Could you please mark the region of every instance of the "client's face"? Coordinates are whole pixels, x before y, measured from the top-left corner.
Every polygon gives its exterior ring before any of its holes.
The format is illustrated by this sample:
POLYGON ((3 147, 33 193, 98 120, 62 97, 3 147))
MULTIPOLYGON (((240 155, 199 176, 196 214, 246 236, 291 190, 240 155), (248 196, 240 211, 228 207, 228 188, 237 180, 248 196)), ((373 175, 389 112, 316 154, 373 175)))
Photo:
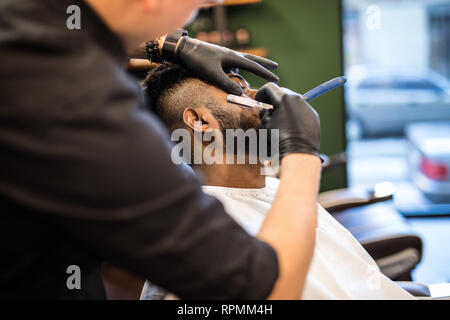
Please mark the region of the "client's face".
MULTIPOLYGON (((254 151, 258 154, 260 139, 260 131, 262 124, 260 117, 262 109, 258 108, 251 108, 227 102, 228 93, 212 85, 208 85, 202 92, 202 96, 203 101, 200 106, 185 109, 183 116, 183 120, 186 126, 196 130, 200 130, 204 132, 219 131, 221 132, 225 140, 232 136, 232 140, 224 142, 224 147, 228 152, 228 147, 230 143, 234 144, 233 152, 237 152, 243 149, 247 155, 254 151), (256 130, 256 146, 250 146, 249 144, 252 140, 249 138, 244 138, 245 146, 238 146, 237 143, 242 140, 236 138, 235 134, 238 132, 232 131, 230 137, 226 129, 233 129, 231 130, 241 129, 247 133, 249 129, 256 130), (197 127, 200 123, 201 127, 197 127)), ((252 90, 246 80, 241 76, 237 74, 229 74, 230 78, 242 87, 243 91, 242 97, 250 99, 254 99, 258 90, 252 90)), ((209 145, 209 139, 202 144, 202 149, 209 145)), ((193 143, 193 148, 197 145, 193 143)))
MULTIPOLYGON (((257 108, 251 108, 242 106, 227 102, 228 93, 214 87, 214 94, 216 99, 224 102, 223 107, 218 114, 214 115, 220 128, 216 128, 223 132, 227 129, 243 129, 244 131, 250 129, 261 129, 261 122, 260 117, 261 109, 257 108)), ((241 76, 237 74, 229 74, 230 78, 241 86, 244 92, 241 97, 254 99, 258 90, 252 90, 248 82, 241 76)))

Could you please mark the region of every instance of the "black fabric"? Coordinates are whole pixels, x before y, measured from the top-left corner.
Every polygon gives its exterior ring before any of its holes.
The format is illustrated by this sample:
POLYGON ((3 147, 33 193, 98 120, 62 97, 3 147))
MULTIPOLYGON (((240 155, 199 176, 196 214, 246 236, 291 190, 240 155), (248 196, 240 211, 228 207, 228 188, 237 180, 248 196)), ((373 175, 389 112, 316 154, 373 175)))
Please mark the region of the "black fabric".
POLYGON ((149 280, 183 298, 206 298, 210 299, 243 298, 251 299, 264 298, 269 294, 277 277, 278 267, 276 253, 270 246, 247 235, 226 213, 218 201, 202 193, 199 182, 193 174, 172 163, 167 133, 155 116, 144 110, 140 87, 122 70, 127 57, 119 39, 108 29, 88 6, 79 0, 1 0, 0 5, 0 242, 0 298, 60 298, 67 299, 106 298, 99 272, 102 261, 113 263, 149 280), (66 29, 67 7, 73 4, 80 5, 82 14, 81 30, 66 29), (81 268, 82 290, 67 290, 68 265, 77 265, 81 268))

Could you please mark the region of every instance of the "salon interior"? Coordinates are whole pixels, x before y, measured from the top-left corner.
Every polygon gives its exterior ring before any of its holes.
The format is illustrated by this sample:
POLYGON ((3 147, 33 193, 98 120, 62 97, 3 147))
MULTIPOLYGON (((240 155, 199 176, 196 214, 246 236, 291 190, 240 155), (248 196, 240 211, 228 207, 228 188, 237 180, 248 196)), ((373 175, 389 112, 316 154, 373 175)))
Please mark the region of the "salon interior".
MULTIPOLYGON (((185 28, 191 38, 230 49, 275 61, 279 67, 270 69, 279 77, 279 85, 301 95, 317 113, 320 117, 320 155, 322 166, 316 160, 320 182, 318 218, 314 256, 308 274, 302 298, 311 300, 344 299, 352 300, 365 299, 395 300, 399 299, 450 300, 450 0, 222 0, 204 6, 185 28)), ((251 235, 256 235, 262 218, 256 210, 269 210, 276 192, 278 172, 268 173, 273 180, 259 194, 250 178, 247 185, 228 191, 236 195, 224 207, 251 235)), ((180 297, 153 284, 150 279, 139 279, 114 267, 102 269, 104 289, 109 300, 172 300, 180 297)), ((275 108, 256 99, 257 91, 268 82, 251 72, 234 68, 226 72, 219 67, 222 76, 240 85, 246 97, 232 96, 206 83, 198 84, 201 77, 191 84, 196 91, 204 88, 203 96, 222 97, 236 115, 245 103, 250 108, 275 108)), ((166 70, 142 53, 140 57, 130 55, 124 58, 126 75, 110 82, 114 85, 125 78, 138 81, 113 95, 118 101, 125 101, 132 90, 140 96, 143 82, 158 89, 160 83, 175 81, 177 69, 166 70)), ((134 184, 116 167, 93 167, 109 174, 100 186, 106 190, 114 182, 125 188, 134 184)), ((202 186, 205 193, 225 198, 226 183, 202 186)), ((177 210, 182 211, 180 191, 161 198, 157 204, 163 206, 169 200, 177 201, 177 210)), ((118 235, 110 231, 106 236, 117 241, 120 254, 129 254, 118 235)), ((205 170, 204 176, 217 183, 222 171, 205 170)), ((161 247, 144 252, 164 258, 166 253, 157 255, 159 249, 172 246, 171 237, 161 247)), ((96 181, 81 182, 82 194, 94 194, 90 188, 96 181)), ((198 116, 194 111, 186 109, 179 120, 189 125, 189 116, 198 116)), ((178 260, 169 255, 170 267, 182 273, 178 260)), ((182 261, 194 264, 203 258, 195 254, 182 261)), ((61 168, 61 176, 78 181, 78 177, 61 168)), ((177 46, 188 37, 184 34, 175 43, 173 53, 183 51, 177 46)), ((122 163, 121 153, 117 160, 124 172, 137 173, 122 163)), ((118 210, 117 219, 105 225, 115 225, 127 212, 118 210)), ((185 232, 183 224, 172 230, 174 237, 185 232)), ((177 88, 174 84, 168 92, 176 103, 177 88)), ((111 121, 123 111, 112 111, 106 118, 111 121)), ((158 270, 164 284, 170 283, 170 277, 158 270)), ((81 69, 89 58, 87 54, 78 61, 81 69)), ((48 278, 36 276, 43 288, 48 278)), ((82 163, 90 163, 83 153, 78 159, 82 163)), ((242 183, 242 176, 225 181, 242 183)), ((161 172, 150 172, 159 179, 165 178, 161 172)), ((49 53, 56 56, 66 49, 57 49, 49 53)), ((191 275, 172 279, 191 281, 191 275)), ((155 236, 143 236, 144 240, 160 240, 155 236)), ((85 233, 95 239, 96 233, 89 229, 85 233)), ((145 186, 144 174, 136 185, 145 186)), ((177 248, 182 252, 186 244, 180 241, 177 248)), ((82 126, 82 130, 94 127, 90 122, 82 126)), ((90 152, 93 159, 103 158, 95 152, 90 152)), ((83 9, 82 24, 89 17, 83 9)), ((135 232, 144 232, 144 226, 139 225, 135 232)), ((94 88, 103 93, 103 83, 94 88)), ((75 173, 84 172, 75 163, 75 173)), ((27 46, 11 48, 31 51, 27 46)), ((39 61, 37 70, 46 71, 39 61)), ((131 254, 131 260, 139 256, 140 252, 131 254)), ((62 269, 65 289, 66 269, 62 269)), ((215 120, 213 112, 204 114, 215 120)), ((76 161, 67 157, 66 162, 72 164, 76 161)), ((310 206, 315 213, 316 200, 310 206)), ((77 116, 89 109, 84 106, 77 116)), ((53 210, 54 203, 44 202, 53 210)), ((133 159, 138 167, 143 161, 133 159)), ((174 283, 184 293, 182 284, 174 283)), ((84 53, 82 47, 72 50, 84 53)), ((166 215, 159 226, 164 227, 166 215)), ((64 39, 66 45, 74 39, 64 39)), ((198 41, 190 39, 189 46, 198 41)), ((11 249, 11 256, 18 254, 11 249)))
MULTIPOLYGON (((423 298, 442 298, 448 296, 450 279, 450 130, 450 0, 419 0, 413 1, 379 0, 306 1, 290 0, 229 0, 220 5, 204 8, 188 28, 190 36, 212 43, 271 59, 279 63, 277 71, 281 85, 303 94, 329 80, 344 76, 346 80, 344 85, 326 93, 310 102, 320 115, 322 132, 321 151, 326 157, 323 166, 319 203, 358 240, 388 278, 405 286, 413 295, 423 298)), ((149 67, 148 62, 141 60, 130 60, 129 70, 137 79, 143 79, 149 67)), ((264 84, 263 80, 243 71, 241 73, 254 89, 264 84)))

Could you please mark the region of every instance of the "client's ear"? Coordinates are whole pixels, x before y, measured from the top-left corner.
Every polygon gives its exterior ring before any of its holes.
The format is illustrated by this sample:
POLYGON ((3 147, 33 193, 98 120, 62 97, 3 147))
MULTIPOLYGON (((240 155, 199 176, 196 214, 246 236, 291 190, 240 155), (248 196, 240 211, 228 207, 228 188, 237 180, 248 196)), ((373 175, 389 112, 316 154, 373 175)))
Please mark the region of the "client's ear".
POLYGON ((184 110, 183 115, 183 123, 190 128, 195 131, 200 131, 204 132, 208 130, 212 129, 215 122, 215 120, 211 113, 208 109, 204 107, 198 108, 188 108, 184 110))

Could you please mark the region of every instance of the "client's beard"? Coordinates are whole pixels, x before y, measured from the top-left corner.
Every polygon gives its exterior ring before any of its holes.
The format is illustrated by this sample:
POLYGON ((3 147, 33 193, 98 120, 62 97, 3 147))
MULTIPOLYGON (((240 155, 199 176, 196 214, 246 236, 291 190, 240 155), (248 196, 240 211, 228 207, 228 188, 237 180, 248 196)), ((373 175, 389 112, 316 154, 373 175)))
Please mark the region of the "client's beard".
MULTIPOLYGON (((250 129, 256 130, 256 149, 249 146, 250 139, 245 137, 245 154, 250 155, 251 151, 256 152, 255 156, 259 156, 260 142, 260 133, 259 129, 262 129, 262 125, 259 114, 253 114, 249 116, 244 113, 241 114, 240 118, 234 117, 230 114, 225 112, 222 110, 210 110, 219 123, 224 140, 224 146, 226 146, 226 130, 229 129, 238 130, 236 129, 241 129, 245 132, 250 129)), ((236 138, 234 141, 234 154, 237 155, 238 151, 237 140, 236 138)))
POLYGON ((255 115, 250 117, 243 115, 242 113, 240 118, 234 117, 227 113, 222 110, 212 109, 211 108, 211 112, 218 122, 222 133, 225 137, 226 133, 226 129, 241 129, 245 131, 251 129, 257 130, 262 129, 262 124, 259 115, 255 115))

